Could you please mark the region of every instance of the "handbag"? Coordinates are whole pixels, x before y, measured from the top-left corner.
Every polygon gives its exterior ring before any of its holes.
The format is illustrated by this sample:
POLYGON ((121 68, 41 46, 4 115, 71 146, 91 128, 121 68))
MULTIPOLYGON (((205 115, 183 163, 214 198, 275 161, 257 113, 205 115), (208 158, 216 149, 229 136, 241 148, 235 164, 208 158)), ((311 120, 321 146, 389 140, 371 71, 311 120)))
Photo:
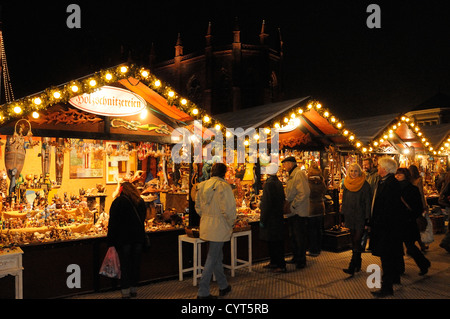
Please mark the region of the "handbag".
POLYGON ((417 217, 416 221, 419 231, 420 232, 424 232, 426 230, 428 223, 427 219, 422 215, 418 216, 420 217, 417 217))
MULTIPOLYGON (((418 227, 419 232, 423 232, 426 230, 428 223, 427 219, 421 214, 416 218, 416 222, 418 227)), ((405 200, 404 200, 402 196, 401 199, 403 203, 407 208, 408 210, 412 211, 412 210, 405 200)))
POLYGON ((420 231, 421 241, 425 244, 429 244, 433 242, 434 240, 433 226, 430 218, 428 213, 427 212, 425 217, 427 221, 427 225, 425 231, 421 232, 420 231))
POLYGON ((102 264, 100 268, 99 274, 100 274, 109 278, 115 278, 120 279, 121 275, 120 262, 118 254, 114 246, 110 246, 106 254, 102 264))

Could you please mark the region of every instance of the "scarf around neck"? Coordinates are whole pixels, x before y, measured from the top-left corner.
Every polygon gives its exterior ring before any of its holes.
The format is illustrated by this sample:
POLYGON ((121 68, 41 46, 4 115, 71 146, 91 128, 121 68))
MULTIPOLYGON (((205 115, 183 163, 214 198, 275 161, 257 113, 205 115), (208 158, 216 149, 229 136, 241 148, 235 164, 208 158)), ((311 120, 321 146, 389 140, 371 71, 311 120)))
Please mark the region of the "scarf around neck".
POLYGON ((344 184, 345 188, 352 192, 356 192, 360 190, 363 185, 365 181, 365 174, 363 171, 362 173, 359 177, 353 178, 352 178, 348 175, 346 176, 344 180, 344 184))

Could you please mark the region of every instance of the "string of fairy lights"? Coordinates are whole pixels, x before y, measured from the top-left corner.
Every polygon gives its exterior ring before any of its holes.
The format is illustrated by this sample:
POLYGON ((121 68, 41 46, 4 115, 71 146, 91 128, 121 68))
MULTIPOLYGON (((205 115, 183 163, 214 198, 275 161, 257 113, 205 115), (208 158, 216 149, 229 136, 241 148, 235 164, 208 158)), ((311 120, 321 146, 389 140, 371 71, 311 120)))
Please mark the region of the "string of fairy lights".
POLYGON ((406 115, 402 115, 397 118, 378 136, 369 142, 367 151, 371 152, 377 148, 383 143, 388 140, 393 138, 396 131, 402 124, 406 124, 413 133, 417 136, 418 140, 424 147, 424 151, 429 154, 436 155, 440 154, 431 144, 429 140, 425 135, 423 131, 418 124, 414 122, 415 121, 406 115))
POLYGON ((194 119, 201 120, 205 123, 212 123, 217 127, 221 124, 214 120, 203 110, 187 99, 179 96, 174 89, 155 77, 148 69, 136 67, 135 65, 122 65, 102 70, 84 78, 68 82, 64 85, 55 87, 53 86, 39 93, 16 100, 1 106, 0 117, 0 123, 23 117, 31 114, 33 118, 39 118, 40 112, 57 103, 67 103, 72 97, 93 92, 103 86, 131 77, 135 78, 149 87, 167 100, 169 105, 174 106, 193 117, 194 119))
MULTIPOLYGON (((71 81, 61 86, 52 86, 41 92, 6 103, 0 107, 0 124, 31 115, 34 119, 39 118, 41 112, 58 103, 66 103, 73 97, 94 92, 103 86, 132 77, 144 84, 166 99, 169 105, 174 107, 191 116, 195 120, 200 121, 204 126, 220 130, 228 137, 230 133, 225 126, 191 101, 177 93, 171 86, 157 78, 148 69, 131 64, 125 64, 102 70, 86 77, 71 81)), ((352 131, 345 127, 345 123, 334 115, 329 110, 316 100, 309 100, 304 106, 299 106, 279 115, 268 122, 265 128, 265 133, 270 134, 270 128, 282 128, 293 123, 299 124, 298 119, 306 112, 314 110, 329 122, 335 129, 339 131, 356 150, 362 153, 373 152, 384 141, 389 139, 395 131, 402 123, 406 123, 419 138, 426 150, 433 154, 445 150, 443 145, 439 151, 434 150, 430 143, 418 126, 408 117, 402 116, 391 125, 379 136, 365 146, 352 131)), ((446 143, 450 146, 450 135, 446 143)), ((248 139, 244 142, 248 145, 248 139)), ((258 139, 259 135, 253 138, 258 139)))
POLYGON ((448 154, 450 150, 449 151, 450 145, 450 134, 449 134, 437 149, 438 150, 434 152, 438 155, 446 155, 448 154))

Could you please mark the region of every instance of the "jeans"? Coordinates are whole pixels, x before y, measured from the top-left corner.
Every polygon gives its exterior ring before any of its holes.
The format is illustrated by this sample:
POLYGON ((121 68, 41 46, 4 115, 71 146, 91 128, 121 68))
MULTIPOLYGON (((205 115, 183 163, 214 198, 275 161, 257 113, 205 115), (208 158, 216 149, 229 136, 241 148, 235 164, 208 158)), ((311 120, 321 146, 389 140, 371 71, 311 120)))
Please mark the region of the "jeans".
POLYGON ((141 257, 143 248, 143 243, 135 243, 133 244, 123 244, 115 248, 117 249, 120 261, 121 274, 120 283, 122 290, 127 289, 131 287, 136 287, 139 279, 141 257))
POLYGON ((212 242, 210 241, 206 260, 202 274, 199 284, 198 296, 205 297, 210 295, 210 284, 213 273, 215 277, 219 287, 219 289, 224 289, 228 287, 228 283, 226 277, 224 273, 223 262, 223 248, 224 242, 212 242))
POLYGON ((288 218, 288 223, 289 235, 291 243, 293 255, 294 262, 298 265, 306 265, 306 255, 307 233, 307 221, 308 217, 301 217, 297 215, 288 218))

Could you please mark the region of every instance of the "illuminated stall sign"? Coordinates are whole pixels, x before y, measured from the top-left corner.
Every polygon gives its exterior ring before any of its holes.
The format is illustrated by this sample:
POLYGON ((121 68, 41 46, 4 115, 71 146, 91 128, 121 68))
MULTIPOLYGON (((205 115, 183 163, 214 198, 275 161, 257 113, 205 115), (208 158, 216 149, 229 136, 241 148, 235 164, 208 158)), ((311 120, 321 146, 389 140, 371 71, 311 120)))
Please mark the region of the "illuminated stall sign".
POLYGON ((146 101, 140 96, 127 90, 115 87, 107 86, 102 86, 99 90, 89 94, 85 94, 73 97, 69 101, 70 104, 84 111, 99 115, 117 117, 135 115, 140 113, 146 109, 146 101))

